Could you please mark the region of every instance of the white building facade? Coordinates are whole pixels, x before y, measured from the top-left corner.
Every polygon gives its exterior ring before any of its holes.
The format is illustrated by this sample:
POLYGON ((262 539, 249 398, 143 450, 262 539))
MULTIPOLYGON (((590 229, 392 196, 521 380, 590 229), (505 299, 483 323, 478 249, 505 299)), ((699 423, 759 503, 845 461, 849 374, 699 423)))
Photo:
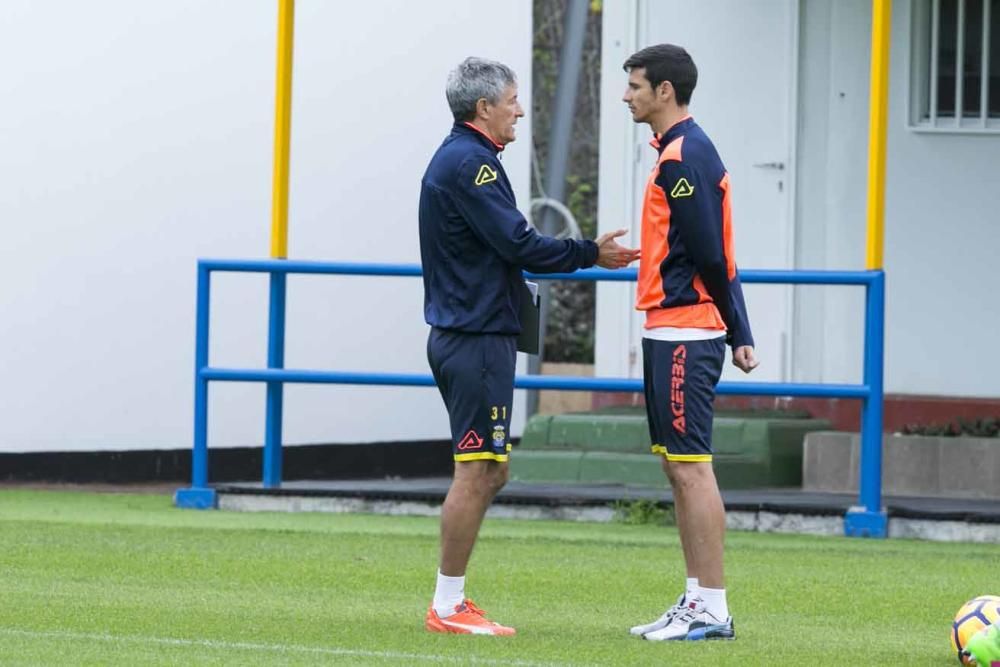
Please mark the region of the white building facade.
MULTIPOLYGON (((276 26, 275 2, 166 2, 6 0, 0 13, 0 56, 7 65, 0 80, 0 194, 0 286, 1 452, 190 448, 193 398, 195 262, 198 257, 265 258, 269 249, 276 26)), ((599 224, 602 231, 628 226, 638 243, 640 194, 654 156, 646 128, 633 125, 620 99, 625 85, 624 60, 637 49, 663 40, 687 46, 701 72, 691 111, 715 142, 733 178, 737 258, 743 269, 863 269, 871 6, 867 0, 605 0, 604 5, 599 224)), ((289 258, 339 261, 418 263, 416 208, 421 173, 452 122, 443 94, 447 71, 469 54, 502 60, 518 71, 522 104, 531 109, 532 2, 516 0, 497 13, 475 4, 298 0, 296 17, 289 258)), ((991 89, 981 124, 970 101, 957 128, 936 88, 956 85, 945 58, 931 69, 929 52, 975 53, 974 39, 959 49, 945 37, 955 31, 957 0, 940 0, 944 18, 930 16, 931 0, 897 0, 893 3, 885 221, 885 269, 887 274, 886 391, 901 394, 1000 398, 1000 359, 990 347, 1000 323, 994 254, 1000 242, 1000 117, 999 57, 989 61, 991 89)), ((427 373, 421 285, 414 278, 291 277, 288 283, 287 368, 427 373)), ((860 288, 751 286, 745 288, 762 364, 753 380, 856 382, 861 373, 863 300, 860 288)), ((433 388, 287 386, 284 442, 291 444, 445 439, 449 424, 440 398, 433 388)), ((213 279, 211 365, 260 368, 266 364, 267 280, 265 276, 219 274, 213 279)), ((595 369, 598 376, 641 377, 641 316, 633 310, 633 284, 599 285, 595 369)), ((264 437, 263 385, 212 383, 209 447, 258 445, 264 437)), ((531 115, 518 124, 520 139, 502 154, 523 210, 529 201, 531 115)), ((990 0, 990 17, 979 10, 979 31, 1000 45, 999 0, 990 0)), ((975 34, 977 0, 964 0, 965 35, 975 34)), ((512 433, 519 436, 524 422, 523 396, 517 392, 512 433)))
MULTIPOLYGON (((277 4, 272 0, 130 2, 126 0, 7 0, 0 9, 0 98, 0 219, 3 229, 0 269, 0 369, 0 452, 190 448, 193 404, 195 263, 198 257, 263 258, 269 253, 277 4)), ((298 0, 296 10, 291 163, 289 258, 338 261, 418 263, 417 204, 422 171, 453 123, 443 92, 448 71, 470 54, 506 62, 518 73, 523 106, 530 108, 532 3, 516 0, 497 12, 475 4, 384 0, 350 3, 298 0)), ((427 373, 421 282, 414 278, 291 277, 288 281, 287 368, 427 373)), ((285 442, 298 444, 447 438, 448 418, 436 389, 288 386, 285 401, 285 442)), ((211 365, 248 368, 266 366, 267 277, 219 273, 213 278, 211 365)), ((264 433, 264 386, 213 382, 210 391, 210 447, 259 445, 264 433)), ((520 138, 502 155, 520 202, 528 204, 530 117, 517 124, 520 138)))
MULTIPOLYGON (((602 102, 600 226, 610 230, 625 222, 639 236, 639 196, 654 157, 647 126, 634 126, 620 99, 625 85, 624 60, 637 49, 659 42, 680 43, 690 51, 700 71, 690 111, 715 142, 732 176, 737 259, 744 269, 865 269, 869 72, 872 3, 867 0, 710 0, 690 4, 672 0, 626 0, 605 3, 602 102)), ((1000 241, 1000 26, 996 1, 984 32, 992 32, 991 92, 984 111, 978 96, 966 92, 962 123, 956 128, 953 96, 938 96, 937 127, 930 127, 927 110, 929 85, 954 86, 956 2, 942 1, 937 30, 939 69, 934 77, 928 68, 933 20, 930 0, 894 0, 892 13, 885 208, 885 268, 887 281, 885 388, 889 393, 963 397, 1000 397, 1000 358, 989 349, 1000 325, 994 252, 1000 241)), ((750 286, 745 289, 762 365, 752 379, 770 381, 859 382, 862 374, 863 288, 750 286)), ((641 377, 641 315, 632 311, 633 288, 605 283, 598 291, 596 375, 641 377)), ((965 88, 977 87, 984 31, 981 0, 965 0, 965 88)), ((738 371, 730 367, 723 378, 739 381, 738 371)))

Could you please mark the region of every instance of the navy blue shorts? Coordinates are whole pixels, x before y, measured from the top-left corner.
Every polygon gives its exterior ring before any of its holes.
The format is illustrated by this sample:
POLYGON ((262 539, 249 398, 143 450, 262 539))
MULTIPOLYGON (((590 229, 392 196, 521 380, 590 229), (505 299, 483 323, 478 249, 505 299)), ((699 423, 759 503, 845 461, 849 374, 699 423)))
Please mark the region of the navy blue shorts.
POLYGON ((716 339, 676 342, 643 338, 644 384, 646 407, 653 453, 663 454, 670 461, 712 461, 711 441, 714 406, 715 388, 720 378, 725 354, 725 336, 716 339))
POLYGON ((455 461, 489 460, 507 462, 510 450, 510 426, 516 358, 516 336, 459 333, 432 327, 428 338, 427 351, 429 364, 449 415, 454 457, 455 461))

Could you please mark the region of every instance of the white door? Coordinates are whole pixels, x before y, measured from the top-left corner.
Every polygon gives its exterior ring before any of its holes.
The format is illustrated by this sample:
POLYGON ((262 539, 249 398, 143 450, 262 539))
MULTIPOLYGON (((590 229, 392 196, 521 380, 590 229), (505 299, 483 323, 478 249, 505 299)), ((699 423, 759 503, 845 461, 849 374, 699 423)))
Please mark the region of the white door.
MULTIPOLYGON (((740 269, 787 269, 793 267, 794 243, 791 217, 793 201, 794 109, 797 56, 797 0, 700 0, 695 3, 672 0, 640 0, 637 14, 639 47, 666 42, 684 46, 692 56, 700 73, 690 108, 691 114, 714 142, 731 176, 736 257, 740 269)), ((748 377, 727 363, 724 380, 782 381, 789 378, 792 288, 775 285, 746 285, 744 289, 761 367, 748 377)), ((655 152, 649 147, 635 164, 634 182, 637 194, 642 189, 655 152)), ((641 335, 643 314, 633 315, 633 341, 641 335)), ((629 375, 641 377, 641 360, 637 360, 629 375)), ((637 136, 642 145, 650 139, 643 126, 637 136)), ((613 108, 601 110, 604 114, 617 112, 613 108)))

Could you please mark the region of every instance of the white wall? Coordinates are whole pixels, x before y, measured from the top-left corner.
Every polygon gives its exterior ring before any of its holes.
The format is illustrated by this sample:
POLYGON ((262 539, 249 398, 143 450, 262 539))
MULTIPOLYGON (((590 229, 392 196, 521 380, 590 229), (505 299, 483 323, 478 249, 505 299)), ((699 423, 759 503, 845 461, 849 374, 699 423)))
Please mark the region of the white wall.
MULTIPOLYGON (((1000 326, 1000 310, 997 305, 996 253, 1000 238, 1000 135, 921 134, 907 128, 911 3, 896 1, 893 5, 885 224, 885 265, 887 283, 885 391, 908 394, 1000 397, 1000 359, 989 346, 1000 326)), ((799 0, 799 64, 796 144, 795 263, 797 269, 865 269, 868 102, 871 3, 866 0, 799 0)), ((861 380, 864 299, 862 288, 806 286, 795 289, 791 379, 796 381, 857 382, 861 380)), ((639 139, 615 117, 621 105, 620 63, 641 44, 644 0, 631 0, 606 7, 601 160, 601 229, 611 229, 617 216, 638 217, 638 195, 627 181, 639 139)), ((637 335, 621 317, 622 287, 608 284, 598 290, 597 374, 628 375, 630 343, 637 335)), ((724 108, 739 104, 727 92, 698 87, 692 112, 698 117, 697 107, 724 108)), ((721 19, 707 4, 689 4, 684 20, 710 24, 721 19)), ((733 63, 732 76, 742 76, 754 63, 733 63)), ((758 35, 746 33, 750 53, 758 35)), ((741 259, 744 268, 778 268, 755 265, 741 259)), ((751 319, 769 316, 751 311, 751 319)))
MULTIPOLYGON (((622 63, 639 48, 640 7, 637 0, 604 3, 602 20, 602 59, 599 175, 598 230, 601 234, 621 227, 630 230, 623 242, 633 247, 639 247, 641 235, 641 196, 643 183, 635 183, 634 171, 641 166, 652 168, 653 152, 641 149, 640 127, 631 121, 621 100, 626 79, 621 68, 622 63)), ((632 313, 635 296, 635 282, 597 282, 595 317, 595 375, 607 377, 641 377, 642 369, 639 323, 632 313)))
MULTIPOLYGON (((124 0, 5 0, 0 19, 0 187, 0 370, 0 452, 190 447, 192 407, 195 260, 199 257, 266 257, 269 251, 276 3, 270 0, 128 2, 124 0)), ((520 0, 495 13, 482 5, 388 0, 348 3, 298 0, 296 21, 289 257, 348 261, 418 262, 416 204, 421 173, 451 124, 443 90, 447 71, 468 54, 500 59, 519 72, 522 103, 530 110, 531 2, 520 0)), ((427 372, 421 286, 417 279, 293 277, 289 281, 287 367, 427 372)), ((285 441, 295 443, 444 438, 448 432, 445 410, 435 389, 291 386, 286 389, 285 441)), ((262 276, 217 274, 213 281, 212 366, 263 366, 266 358, 267 280, 262 276)), ((212 383, 210 447, 258 444, 263 438, 263 386, 212 383)), ((519 123, 520 140, 504 152, 504 161, 521 202, 528 203, 530 117, 519 123)), ((515 408, 515 434, 521 429, 523 410, 515 408)))
MULTIPOLYGON (((796 269, 865 270, 865 222, 869 55, 870 51, 871 3, 867 0, 804 0, 800 7, 799 106, 797 140, 796 269)), ((795 325, 793 331, 793 381, 805 382, 858 383, 862 380, 864 293, 863 287, 838 286, 799 286, 795 288, 795 325)))
MULTIPOLYGON (((1000 175, 1000 135, 921 134, 907 128, 907 100, 909 95, 910 3, 893 4, 887 146, 884 263, 887 279, 885 388, 892 393, 1000 397, 1000 360, 989 351, 989 342, 1000 325, 1000 311, 996 307, 995 249, 1000 242, 1000 190, 995 186, 1000 175)), ((799 267, 862 270, 865 266, 868 98, 871 4, 864 0, 829 3, 824 0, 808 0, 803 3, 802 103, 799 124, 800 186, 798 208, 799 267)), ((842 288, 800 288, 797 303, 796 380, 860 381, 863 301, 861 291, 842 288)))
POLYGON ((886 384, 889 392, 1000 397, 1000 357, 994 351, 1000 320, 998 303, 997 252, 1000 236, 1000 135, 925 134, 906 129, 909 68, 910 3, 894 3, 893 9, 887 175, 885 257, 887 288, 886 384))

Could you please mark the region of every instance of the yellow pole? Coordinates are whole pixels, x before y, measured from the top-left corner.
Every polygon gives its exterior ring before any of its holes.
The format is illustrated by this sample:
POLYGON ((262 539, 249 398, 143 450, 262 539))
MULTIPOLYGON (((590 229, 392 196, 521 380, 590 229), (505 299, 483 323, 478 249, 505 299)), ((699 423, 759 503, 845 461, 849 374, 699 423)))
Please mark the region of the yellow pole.
POLYGON ((279 6, 277 50, 277 61, 273 182, 271 242, 271 258, 287 258, 288 202, 290 147, 292 72, 294 23, 294 0, 278 0, 279 6))
POLYGON ((867 196, 867 239, 866 266, 870 271, 883 268, 885 177, 890 28, 891 20, 891 0, 872 0, 872 25, 871 48, 869 139, 867 196))

